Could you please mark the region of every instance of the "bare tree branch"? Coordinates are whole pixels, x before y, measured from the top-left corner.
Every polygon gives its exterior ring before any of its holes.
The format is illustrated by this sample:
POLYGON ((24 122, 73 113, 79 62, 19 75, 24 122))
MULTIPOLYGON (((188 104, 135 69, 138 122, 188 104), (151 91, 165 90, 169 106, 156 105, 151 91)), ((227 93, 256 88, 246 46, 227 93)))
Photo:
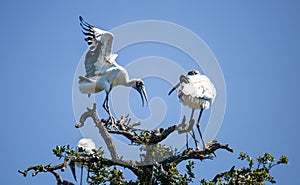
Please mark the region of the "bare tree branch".
POLYGON ((87 107, 87 111, 82 114, 80 118, 80 123, 76 124, 75 127, 78 128, 83 127, 85 122, 87 118, 91 117, 99 130, 100 135, 102 136, 105 142, 108 149, 113 160, 115 160, 119 159, 116 149, 113 143, 112 139, 107 131, 107 129, 102 125, 102 121, 99 118, 96 109, 96 103, 94 103, 93 106, 93 108, 91 109, 87 107))
POLYGON ((96 103, 94 103, 92 109, 87 107, 87 111, 80 116, 80 122, 74 126, 77 128, 83 127, 85 122, 87 118, 91 117, 96 125, 99 129, 99 132, 105 141, 108 148, 111 154, 113 159, 117 159, 117 153, 115 148, 112 144, 112 140, 108 133, 122 135, 128 139, 133 143, 139 145, 141 144, 146 145, 156 144, 162 141, 168 137, 172 133, 177 130, 179 134, 191 131, 194 124, 193 118, 188 125, 186 122, 186 117, 183 118, 182 123, 173 125, 167 128, 168 129, 161 128, 154 130, 148 130, 134 127, 142 124, 138 122, 131 124, 130 123, 131 120, 128 115, 125 117, 122 116, 120 120, 118 120, 113 124, 117 127, 111 127, 112 123, 108 120, 100 120, 97 113, 96 108, 96 103))
POLYGON ((47 172, 52 173, 55 177, 58 185, 59 184, 66 185, 66 184, 70 185, 74 183, 72 183, 62 179, 62 177, 55 171, 59 170, 63 171, 73 162, 77 162, 83 164, 91 164, 95 162, 99 162, 104 165, 110 167, 108 166, 113 166, 115 165, 126 168, 130 169, 131 171, 137 175, 138 175, 138 171, 134 164, 129 162, 125 162, 121 160, 117 161, 110 160, 105 158, 101 158, 93 156, 65 156, 65 159, 63 163, 51 166, 52 165, 39 165, 31 166, 24 170, 25 171, 19 170, 17 171, 22 174, 23 174, 25 178, 27 176, 29 171, 33 171, 31 176, 36 176, 37 174, 42 172, 47 173, 47 172))
POLYGON ((213 159, 215 155, 215 153, 214 152, 219 149, 224 149, 230 152, 233 152, 233 149, 231 148, 226 144, 225 145, 223 144, 218 143, 216 140, 213 140, 206 144, 206 149, 202 150, 194 150, 190 148, 189 148, 185 150, 179 154, 175 156, 173 156, 164 161, 164 163, 171 163, 171 162, 177 165, 183 161, 191 159, 197 159, 203 161, 201 160, 209 159, 213 159))
POLYGON ((160 128, 153 130, 140 129, 135 127, 140 125, 140 121, 130 124, 131 120, 128 115, 113 123, 109 120, 99 119, 96 109, 96 104, 94 103, 92 108, 87 108, 87 111, 82 114, 80 118, 80 123, 76 124, 75 127, 79 128, 83 127, 85 122, 89 117, 92 118, 110 153, 112 159, 108 159, 93 155, 83 156, 76 156, 68 155, 64 157, 64 162, 53 166, 49 165, 41 165, 31 166, 23 171, 17 171, 27 177, 28 171, 33 171, 32 176, 34 176, 41 172, 51 172, 55 177, 58 185, 70 185, 74 183, 63 180, 61 176, 55 171, 59 170, 63 171, 71 164, 75 162, 81 162, 82 164, 86 164, 95 162, 100 163, 108 167, 115 165, 116 166, 127 168, 133 172, 141 182, 151 182, 152 174, 154 167, 160 171, 161 175, 167 178, 168 172, 163 168, 169 163, 175 164, 176 166, 183 161, 191 159, 202 160, 209 159, 213 159, 215 155, 215 151, 219 149, 224 149, 230 152, 234 150, 227 145, 220 144, 215 139, 209 142, 204 150, 194 150, 189 148, 179 153, 174 154, 166 159, 162 158, 164 161, 155 161, 155 154, 158 143, 162 141, 175 131, 178 131, 179 134, 189 132, 193 128, 194 122, 193 118, 188 124, 184 116, 181 123, 170 126, 166 129, 160 128), (144 159, 140 162, 129 160, 125 160, 119 157, 117 150, 110 135, 111 134, 117 134, 122 135, 131 141, 132 143, 145 146, 145 150, 144 159))
POLYGON ((87 111, 82 114, 80 118, 80 123, 76 124, 75 127, 78 128, 79 128, 85 125, 84 124, 87 118, 91 117, 96 125, 96 126, 98 129, 100 134, 103 138, 109 151, 112 158, 112 160, 115 164, 123 167, 128 168, 134 173, 136 174, 138 170, 136 167, 137 165, 135 162, 121 159, 118 155, 116 148, 107 130, 108 130, 108 126, 107 122, 105 123, 104 120, 100 120, 97 113, 96 108, 96 103, 94 103, 92 109, 88 108, 87 107, 87 111), (106 126, 105 128, 104 123, 106 126))
POLYGON ((25 170, 24 171, 18 170, 18 172, 24 175, 25 178, 27 176, 29 171, 33 171, 32 176, 36 176, 38 173, 43 172, 48 172, 52 173, 55 177, 58 185, 74 185, 74 184, 68 181, 63 180, 61 176, 55 171, 59 169, 63 170, 65 163, 61 163, 63 164, 53 165, 55 166, 45 165, 41 165, 31 166, 29 167, 25 170))

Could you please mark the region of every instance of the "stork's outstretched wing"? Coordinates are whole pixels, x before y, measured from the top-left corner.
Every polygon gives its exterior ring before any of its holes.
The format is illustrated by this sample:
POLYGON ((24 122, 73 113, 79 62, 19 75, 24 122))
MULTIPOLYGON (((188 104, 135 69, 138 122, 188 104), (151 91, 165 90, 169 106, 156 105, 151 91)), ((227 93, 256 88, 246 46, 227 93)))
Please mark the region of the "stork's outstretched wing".
POLYGON ((86 52, 85 61, 86 77, 93 77, 97 75, 101 74, 106 71, 107 68, 111 67, 111 65, 113 65, 115 60, 117 56, 117 54, 112 54, 112 50, 113 34, 107 31, 105 31, 95 27, 84 21, 82 17, 81 16, 79 17, 80 21, 80 26, 82 27, 82 31, 85 36, 86 36, 85 40, 88 44, 89 45, 89 49, 87 53, 86 52))

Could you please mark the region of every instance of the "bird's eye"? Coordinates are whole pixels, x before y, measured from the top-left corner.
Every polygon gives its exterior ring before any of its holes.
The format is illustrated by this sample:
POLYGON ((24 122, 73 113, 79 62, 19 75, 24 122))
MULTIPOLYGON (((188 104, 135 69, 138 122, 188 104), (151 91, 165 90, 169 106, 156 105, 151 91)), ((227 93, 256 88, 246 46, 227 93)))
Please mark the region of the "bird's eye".
POLYGON ((136 81, 136 87, 141 87, 142 85, 142 83, 138 81, 137 83, 136 81))

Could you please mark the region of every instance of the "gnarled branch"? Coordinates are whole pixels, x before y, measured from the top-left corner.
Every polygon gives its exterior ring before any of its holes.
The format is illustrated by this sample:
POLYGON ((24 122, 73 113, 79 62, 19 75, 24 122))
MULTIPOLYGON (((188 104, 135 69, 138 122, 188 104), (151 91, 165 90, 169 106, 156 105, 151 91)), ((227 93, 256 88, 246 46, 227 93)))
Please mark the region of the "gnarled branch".
POLYGON ((206 144, 206 149, 202 150, 194 150, 190 148, 186 149, 182 152, 179 154, 175 156, 173 156, 164 161, 164 163, 169 163, 171 162, 177 165, 183 161, 190 159, 197 159, 203 161, 201 160, 209 159, 213 159, 215 155, 215 151, 219 149, 224 149, 230 152, 233 152, 233 149, 226 144, 225 145, 223 144, 218 143, 216 140, 213 140, 206 144))
POLYGON ((185 117, 183 119, 181 123, 170 126, 166 129, 160 128, 153 130, 140 129, 135 127, 140 125, 140 122, 130 123, 131 120, 128 115, 112 123, 111 120, 99 119, 96 109, 96 104, 94 103, 92 108, 87 108, 87 111, 82 114, 80 118, 80 122, 74 126, 77 128, 83 127, 85 122, 89 117, 92 118, 99 131, 99 133, 103 138, 112 158, 110 159, 92 156, 75 156, 69 155, 64 157, 64 162, 53 166, 49 165, 41 165, 31 166, 23 171, 18 171, 26 177, 29 171, 33 171, 32 175, 34 176, 41 172, 49 172, 53 174, 57 180, 57 184, 71 185, 73 183, 63 180, 61 176, 55 171, 59 170, 64 171, 70 164, 74 164, 74 162, 80 162, 84 164, 94 162, 100 163, 108 167, 115 165, 116 166, 127 168, 133 172, 138 178, 141 181, 151 182, 152 173, 155 166, 160 172, 162 176, 167 177, 168 173, 164 168, 169 163, 175 164, 176 166, 183 161, 191 159, 202 160, 209 159, 213 159, 216 151, 219 149, 224 149, 230 152, 234 150, 227 145, 220 144, 215 140, 210 141, 203 150, 194 150, 190 148, 184 150, 180 153, 173 154, 173 155, 162 161, 156 161, 153 157, 154 148, 160 142, 167 138, 170 134, 177 130, 179 134, 183 133, 190 132, 195 122, 192 118, 187 125, 185 117), (139 162, 124 159, 119 157, 117 150, 110 135, 111 134, 117 134, 122 135, 128 139, 133 143, 139 145, 144 145, 146 148, 146 153, 143 161, 139 162))
POLYGON ((156 144, 162 141, 168 137, 172 133, 177 130, 179 134, 189 132, 192 128, 194 124, 193 118, 188 125, 184 116, 182 123, 173 125, 167 128, 168 129, 161 128, 153 130, 149 130, 145 129, 135 128, 135 126, 138 126, 142 123, 138 122, 131 124, 130 123, 131 120, 128 115, 125 117, 122 116, 120 120, 116 120, 116 123, 111 123, 111 120, 103 120, 105 119, 100 120, 97 113, 96 108, 96 103, 94 103, 92 109, 87 107, 87 111, 82 114, 80 118, 80 122, 74 126, 77 128, 83 127, 85 122, 87 118, 91 117, 98 128, 101 135, 105 141, 108 148, 111 154, 113 159, 117 159, 117 153, 115 147, 111 145, 112 141, 108 133, 122 135, 128 139, 133 143, 139 145, 141 144, 146 145, 156 144), (111 125, 115 125, 115 127, 111 127, 111 125))

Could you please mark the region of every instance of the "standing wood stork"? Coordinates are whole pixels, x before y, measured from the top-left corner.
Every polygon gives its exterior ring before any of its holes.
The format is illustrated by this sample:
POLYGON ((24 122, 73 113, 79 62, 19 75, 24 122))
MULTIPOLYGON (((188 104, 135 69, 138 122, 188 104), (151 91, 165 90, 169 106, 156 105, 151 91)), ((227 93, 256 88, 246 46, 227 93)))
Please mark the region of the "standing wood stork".
MULTIPOLYGON (((197 126, 198 131, 201 138, 204 149, 205 149, 205 143, 202 134, 200 130, 200 119, 202 115, 202 113, 204 109, 208 109, 212 103, 213 103, 216 96, 216 90, 213 84, 207 76, 203 75, 201 75, 199 71, 195 70, 193 70, 188 72, 186 76, 181 74, 180 78, 180 82, 170 90, 169 95, 176 89, 178 89, 177 94, 183 105, 186 105, 192 108, 191 119, 193 118, 195 109, 200 109, 199 115, 196 126, 197 126)), ((198 146, 193 129, 192 130, 192 135, 195 141, 196 147, 198 150, 198 146)))
POLYGON ((121 66, 117 64, 115 60, 118 54, 112 54, 113 34, 95 27, 84 21, 80 15, 79 19, 83 34, 86 36, 85 41, 89 44, 89 49, 86 54, 84 60, 86 75, 84 76, 79 76, 79 89, 81 93, 91 95, 92 93, 96 93, 100 92, 104 90, 106 93, 106 97, 103 103, 103 107, 109 115, 110 120, 114 123, 114 119, 111 113, 108 102, 109 94, 113 87, 120 85, 124 86, 131 87, 138 91, 141 97, 142 101, 142 106, 144 106, 144 97, 148 105, 148 100, 144 86, 144 82, 140 79, 130 79, 127 71, 121 66))
MULTIPOLYGON (((76 146, 76 151, 80 153, 85 153, 83 154, 89 155, 94 154, 94 150, 96 149, 96 146, 93 140, 91 139, 85 138, 83 138, 79 140, 76 146)), ((77 181, 75 167, 75 165, 81 168, 80 183, 80 185, 82 184, 83 168, 85 166, 78 162, 74 163, 73 161, 70 165, 71 170, 75 181, 77 181)))

